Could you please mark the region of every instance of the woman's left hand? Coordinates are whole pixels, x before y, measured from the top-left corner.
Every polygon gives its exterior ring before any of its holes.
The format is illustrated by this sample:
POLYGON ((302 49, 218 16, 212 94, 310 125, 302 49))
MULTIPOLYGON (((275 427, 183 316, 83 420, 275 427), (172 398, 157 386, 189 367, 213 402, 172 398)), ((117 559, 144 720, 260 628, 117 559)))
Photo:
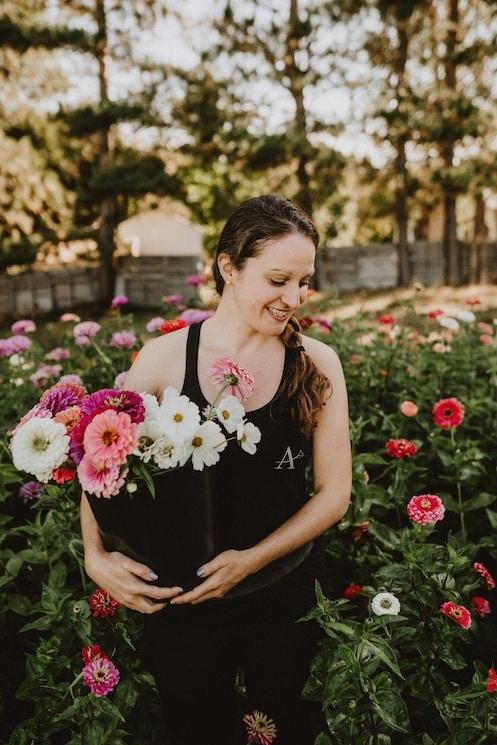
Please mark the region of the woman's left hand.
POLYGON ((256 570, 252 549, 240 550, 231 549, 221 553, 201 567, 203 582, 192 590, 184 593, 171 600, 170 604, 176 605, 189 603, 196 604, 212 598, 221 598, 232 588, 256 570))

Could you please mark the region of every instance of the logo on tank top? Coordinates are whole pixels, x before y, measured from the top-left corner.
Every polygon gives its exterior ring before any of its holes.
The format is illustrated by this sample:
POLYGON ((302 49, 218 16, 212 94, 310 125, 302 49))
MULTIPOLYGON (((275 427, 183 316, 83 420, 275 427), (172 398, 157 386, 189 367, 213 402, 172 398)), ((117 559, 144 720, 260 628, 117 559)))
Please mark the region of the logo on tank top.
POLYGON ((275 461, 276 465, 274 470, 283 470, 281 469, 294 470, 295 468, 294 461, 300 458, 304 458, 304 453, 301 449, 295 456, 292 452, 290 446, 288 446, 284 454, 282 459, 279 461, 275 461))

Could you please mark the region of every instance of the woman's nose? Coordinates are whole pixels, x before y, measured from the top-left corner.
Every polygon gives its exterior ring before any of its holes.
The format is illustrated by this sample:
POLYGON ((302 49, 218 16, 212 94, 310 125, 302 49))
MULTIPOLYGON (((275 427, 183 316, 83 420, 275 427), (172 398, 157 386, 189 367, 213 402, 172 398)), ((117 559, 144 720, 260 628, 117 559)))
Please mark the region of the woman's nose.
POLYGON ((300 304, 301 300, 300 295, 300 287, 286 287, 284 291, 281 296, 282 300, 287 306, 291 308, 296 307, 300 304))

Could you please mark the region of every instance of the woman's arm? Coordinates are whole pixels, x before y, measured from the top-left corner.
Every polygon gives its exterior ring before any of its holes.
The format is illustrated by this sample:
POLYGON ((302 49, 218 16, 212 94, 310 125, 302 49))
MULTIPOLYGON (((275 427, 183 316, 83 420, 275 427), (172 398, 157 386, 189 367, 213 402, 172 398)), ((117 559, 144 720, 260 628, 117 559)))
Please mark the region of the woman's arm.
POLYGON ((228 590, 247 576, 256 572, 269 563, 291 552, 320 535, 343 517, 348 508, 351 492, 351 450, 349 432, 347 391, 340 361, 334 350, 324 344, 305 338, 306 351, 310 353, 318 367, 332 381, 333 393, 319 414, 318 422, 313 439, 313 462, 315 493, 304 506, 277 529, 253 547, 242 551, 227 550, 203 566, 202 577, 210 578, 194 589, 174 600, 175 604, 190 602, 196 603, 212 597, 222 597, 228 590))

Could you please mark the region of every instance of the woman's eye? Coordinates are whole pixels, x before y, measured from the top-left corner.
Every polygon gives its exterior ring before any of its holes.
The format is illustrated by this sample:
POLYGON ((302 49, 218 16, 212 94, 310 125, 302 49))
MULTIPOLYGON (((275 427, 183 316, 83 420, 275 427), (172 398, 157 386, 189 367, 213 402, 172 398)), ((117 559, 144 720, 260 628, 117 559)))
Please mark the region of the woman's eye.
POLYGON ((281 286, 285 284, 285 282, 283 281, 270 280, 271 284, 277 286, 281 286))

